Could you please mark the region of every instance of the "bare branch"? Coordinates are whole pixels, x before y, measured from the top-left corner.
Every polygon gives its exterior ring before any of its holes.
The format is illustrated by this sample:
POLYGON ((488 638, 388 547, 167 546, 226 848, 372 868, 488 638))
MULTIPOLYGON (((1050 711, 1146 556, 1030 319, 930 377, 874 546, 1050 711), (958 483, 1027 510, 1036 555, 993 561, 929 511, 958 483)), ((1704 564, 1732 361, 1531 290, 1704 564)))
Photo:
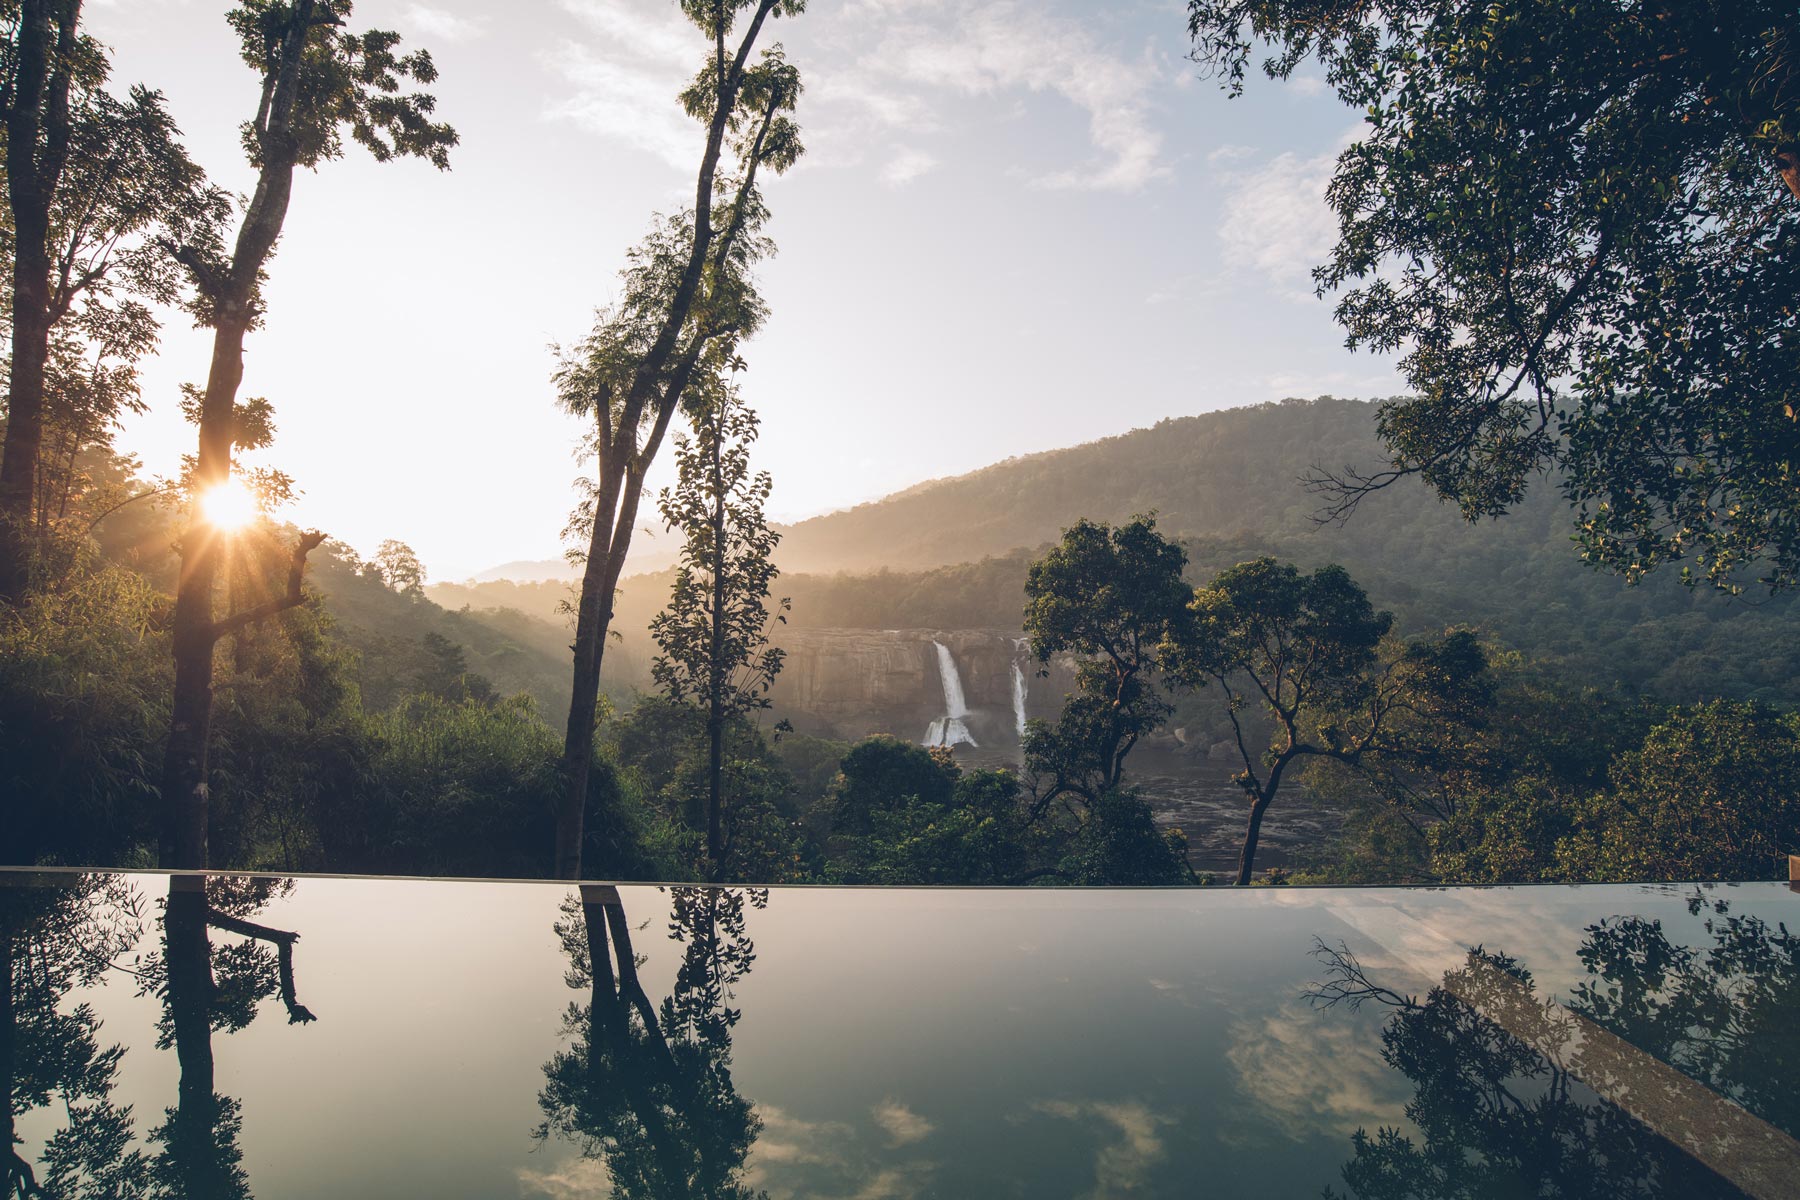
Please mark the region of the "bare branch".
POLYGON ((233 614, 213 623, 211 627, 212 636, 216 639, 237 631, 251 624, 300 605, 303 601, 301 586, 308 554, 325 540, 325 535, 315 529, 302 534, 294 549, 290 565, 287 590, 284 595, 233 614))

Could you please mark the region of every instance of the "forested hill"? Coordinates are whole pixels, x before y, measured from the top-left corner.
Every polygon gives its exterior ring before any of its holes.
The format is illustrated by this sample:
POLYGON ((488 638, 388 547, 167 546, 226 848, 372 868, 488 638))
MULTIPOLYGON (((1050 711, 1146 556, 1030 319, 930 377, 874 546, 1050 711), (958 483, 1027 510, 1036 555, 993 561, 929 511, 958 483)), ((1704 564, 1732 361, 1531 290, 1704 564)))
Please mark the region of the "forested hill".
POLYGON ((1407 480, 1371 496, 1345 524, 1317 525, 1319 501, 1300 481, 1315 466, 1373 468, 1384 461, 1374 430, 1375 403, 1325 399, 1287 401, 1176 419, 1106 440, 1003 462, 965 476, 924 484, 883 500, 786 529, 780 553, 790 574, 777 587, 794 598, 793 623, 800 626, 939 627, 1017 624, 1028 560, 1079 517, 1116 522, 1155 509, 1161 529, 1185 540, 1196 584, 1237 562, 1265 553, 1310 566, 1334 561, 1345 566, 1409 633, 1464 623, 1584 684, 1638 688, 1677 701, 1724 694, 1800 704, 1800 615, 1791 596, 1730 598, 1704 588, 1689 590, 1669 568, 1636 587, 1584 565, 1573 542, 1573 515, 1551 480, 1541 480, 1523 505, 1503 519, 1470 524, 1417 481, 1407 480))
MULTIPOLYGON (((962 477, 925 484, 881 501, 784 530, 777 595, 792 597, 791 627, 896 628, 1018 627, 1028 562, 1081 516, 1116 522, 1155 509, 1162 530, 1181 537, 1190 555, 1188 577, 1197 584, 1240 561, 1267 554, 1309 566, 1340 562, 1409 635, 1465 624, 1580 684, 1637 689, 1675 702, 1722 696, 1800 703, 1800 616, 1791 597, 1730 599, 1709 590, 1688 590, 1667 570, 1634 587, 1584 565, 1572 540, 1572 515, 1550 480, 1508 517, 1471 525, 1411 479, 1374 495, 1343 525, 1317 525, 1318 502, 1299 481, 1314 465, 1370 467, 1380 462, 1372 403, 1323 399, 1270 404, 1160 422, 1156 427, 1057 452, 1010 460, 962 477)), ((670 572, 626 579, 615 609, 624 645, 609 654, 615 684, 644 683, 648 620, 669 599, 670 572)), ((549 621, 567 644, 564 583, 431 587, 430 595, 450 608, 513 608, 549 621)))
MULTIPOLYGON (((784 569, 793 572, 859 571, 926 567, 973 560, 1055 540, 1078 517, 1115 521, 1154 509, 1165 531, 1185 536, 1290 535, 1309 532, 1318 503, 1299 483, 1314 466, 1379 465, 1383 460, 1374 434, 1374 403, 1322 398, 1271 403, 1165 420, 1152 427, 1060 450, 1013 458, 965 475, 923 483, 889 497, 785 527, 779 554, 784 569)), ((1423 514, 1455 523, 1421 487, 1408 487, 1406 523, 1423 514)))

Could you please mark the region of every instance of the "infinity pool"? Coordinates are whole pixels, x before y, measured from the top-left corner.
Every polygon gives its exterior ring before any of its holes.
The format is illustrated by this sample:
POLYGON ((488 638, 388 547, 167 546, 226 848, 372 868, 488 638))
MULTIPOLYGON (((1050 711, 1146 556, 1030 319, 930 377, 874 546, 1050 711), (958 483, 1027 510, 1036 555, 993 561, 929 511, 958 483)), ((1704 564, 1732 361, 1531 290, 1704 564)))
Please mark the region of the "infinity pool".
POLYGON ((1021 891, 683 888, 325 878, 178 877, 0 872, 11 994, 0 1035, 21 1163, 47 1195, 333 1197, 1315 1197, 1800 1197, 1800 938, 1789 932, 1800 898, 1786 886, 1021 891))

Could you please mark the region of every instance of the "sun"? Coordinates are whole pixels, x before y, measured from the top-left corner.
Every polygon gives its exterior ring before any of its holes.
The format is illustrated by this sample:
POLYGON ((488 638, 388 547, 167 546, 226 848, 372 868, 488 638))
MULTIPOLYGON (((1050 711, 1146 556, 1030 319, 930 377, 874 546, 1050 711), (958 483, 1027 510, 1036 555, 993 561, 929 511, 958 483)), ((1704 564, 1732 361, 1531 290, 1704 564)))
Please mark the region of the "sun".
POLYGON ((201 497, 200 506, 206 521, 221 531, 231 533, 242 529, 260 517, 260 507, 254 494, 234 477, 205 490, 201 497))

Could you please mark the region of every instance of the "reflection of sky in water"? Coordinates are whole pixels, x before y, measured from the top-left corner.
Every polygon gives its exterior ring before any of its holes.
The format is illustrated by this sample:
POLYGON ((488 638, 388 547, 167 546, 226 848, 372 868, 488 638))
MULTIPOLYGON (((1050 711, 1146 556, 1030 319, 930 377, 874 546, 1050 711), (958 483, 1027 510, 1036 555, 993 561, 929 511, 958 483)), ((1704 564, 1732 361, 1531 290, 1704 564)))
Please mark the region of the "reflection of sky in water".
MULTIPOLYGON (((1355 1128, 1398 1123, 1411 1087, 1379 1059, 1381 1011, 1316 1011, 1301 994, 1320 975, 1313 940, 1345 944, 1392 987, 1420 993, 1476 943, 1522 958, 1546 995, 1563 996, 1583 972, 1575 956, 1585 926, 1621 913, 1659 918, 1674 941, 1702 945, 1701 920, 1685 906, 1692 889, 1592 887, 1431 891, 1272 889, 1246 891, 859 891, 780 888, 746 918, 757 961, 735 991, 734 1082, 764 1121, 746 1179, 776 1197, 1315 1195, 1336 1181, 1355 1128)), ((533 1144, 544 1062, 561 1046, 563 1013, 576 1000, 552 926, 567 889, 558 885, 306 880, 255 919, 302 935, 295 958, 300 998, 320 1020, 292 1027, 272 1000, 247 1030, 214 1036, 219 1091, 242 1099, 244 1159, 256 1196, 567 1196, 605 1194, 605 1171, 561 1143, 533 1144)), ((117 1101, 134 1105, 140 1137, 176 1097, 175 1055, 154 1048, 157 1006, 117 975, 85 996, 105 1021, 101 1039, 127 1044, 117 1101)), ((667 937, 668 896, 651 887, 620 888, 651 999, 668 995, 680 951, 667 937)), ((1778 884, 1707 889, 1738 912, 1791 921, 1800 900, 1778 884)), ((161 877, 136 879, 149 900, 166 894, 161 877)))

